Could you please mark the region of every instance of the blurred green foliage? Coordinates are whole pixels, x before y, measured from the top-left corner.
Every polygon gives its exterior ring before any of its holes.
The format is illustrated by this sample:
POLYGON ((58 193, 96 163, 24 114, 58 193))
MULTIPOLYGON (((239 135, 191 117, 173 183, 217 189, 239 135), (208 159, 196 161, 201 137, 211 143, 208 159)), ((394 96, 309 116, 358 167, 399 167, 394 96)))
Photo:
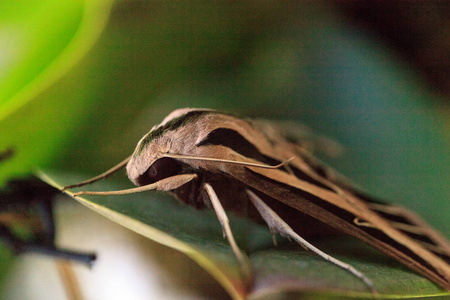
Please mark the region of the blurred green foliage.
POLYGON ((84 105, 89 106, 89 101, 84 101, 84 96, 79 94, 76 102, 69 102, 64 95, 69 90, 85 90, 75 81, 73 87, 65 86, 56 94, 50 95, 59 82, 52 86, 55 81, 65 74, 89 50, 100 34, 106 22, 110 7, 110 1, 84 1, 80 0, 64 1, 46 0, 48 1, 5 1, 0 4, 0 44, 2 48, 0 56, 0 151, 11 148, 16 152, 12 161, 0 165, 0 186, 9 178, 29 172, 39 166, 53 160, 55 153, 59 153, 61 143, 74 125, 78 109, 82 110, 84 105))

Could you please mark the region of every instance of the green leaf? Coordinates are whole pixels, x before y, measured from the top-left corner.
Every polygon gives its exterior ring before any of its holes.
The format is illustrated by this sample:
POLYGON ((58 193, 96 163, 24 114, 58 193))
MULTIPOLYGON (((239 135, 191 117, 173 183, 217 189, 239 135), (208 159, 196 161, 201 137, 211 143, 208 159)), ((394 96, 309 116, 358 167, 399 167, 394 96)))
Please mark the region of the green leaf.
POLYGON ((0 121, 32 99, 40 92, 50 85, 76 63, 91 47, 98 37, 106 23, 112 1, 90 1, 74 0, 68 1, 46 0, 44 1, 14 1, 14 5, 9 1, 3 1, 0 5, 0 45, 2 45, 0 63, 0 121))
POLYGON ((62 83, 57 80, 76 64, 92 46, 100 35, 108 18, 112 0, 104 0, 84 1, 80 0, 64 1, 47 0, 43 1, 15 1, 13 6, 8 0, 0 3, 0 44, 2 48, 0 58, 0 137, 0 152, 9 149, 14 149, 14 154, 11 160, 4 162, 0 165, 0 187, 11 177, 29 173, 38 166, 53 160, 56 154, 61 152, 61 146, 75 124, 76 114, 92 104, 88 102, 81 102, 85 88, 80 88, 80 76, 75 80, 69 77, 62 83), (69 101, 68 92, 80 101, 69 101))
MULTIPOLYGON (((238 244, 249 253, 254 273, 254 285, 250 291, 245 291, 236 260, 222 233, 219 223, 213 211, 198 211, 177 201, 163 193, 150 192, 125 196, 103 197, 80 197, 74 198, 85 206, 126 227, 153 240, 182 252, 189 256, 214 276, 224 287, 234 299, 242 299, 249 296, 261 296, 275 293, 290 292, 304 292, 365 297, 372 297, 366 285, 345 271, 304 250, 298 246, 283 240, 278 247, 272 246, 272 238, 267 228, 238 217, 230 215, 230 222, 238 244)), ((372 249, 354 240, 332 238, 322 241, 315 241, 316 245, 328 253, 354 266, 372 279, 381 297, 392 297, 429 296, 449 294, 444 292, 433 283, 372 249)), ((42 179, 58 188, 66 184, 77 182, 81 178, 61 173, 49 172, 40 174, 42 179)), ((103 181, 95 184, 92 188, 102 190, 113 190, 126 188, 127 184, 108 181, 103 181)), ((68 195, 74 196, 71 190, 68 195)))

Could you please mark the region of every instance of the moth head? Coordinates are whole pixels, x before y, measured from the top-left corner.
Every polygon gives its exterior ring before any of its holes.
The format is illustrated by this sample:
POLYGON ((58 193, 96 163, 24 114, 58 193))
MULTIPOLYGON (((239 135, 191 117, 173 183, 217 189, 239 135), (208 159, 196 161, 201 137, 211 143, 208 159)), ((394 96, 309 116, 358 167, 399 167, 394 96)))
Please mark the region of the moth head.
POLYGON ((159 180, 179 174, 182 165, 173 158, 162 157, 167 153, 182 153, 183 144, 191 144, 195 142, 195 139, 185 125, 193 122, 199 115, 212 111, 208 109, 199 109, 185 108, 175 110, 170 114, 158 125, 152 128, 139 142, 127 165, 127 173, 130 180, 136 185, 140 186, 146 184, 153 183, 156 179, 159 180), (186 139, 189 137, 193 138, 193 141, 186 139))
POLYGON ((181 170, 181 164, 174 159, 173 158, 163 157, 165 150, 163 139, 158 139, 148 142, 145 139, 152 131, 147 135, 138 143, 135 151, 126 167, 129 179, 137 186, 141 186, 153 183, 162 179, 177 175, 181 170), (141 144, 143 143, 147 143, 146 145, 141 144))

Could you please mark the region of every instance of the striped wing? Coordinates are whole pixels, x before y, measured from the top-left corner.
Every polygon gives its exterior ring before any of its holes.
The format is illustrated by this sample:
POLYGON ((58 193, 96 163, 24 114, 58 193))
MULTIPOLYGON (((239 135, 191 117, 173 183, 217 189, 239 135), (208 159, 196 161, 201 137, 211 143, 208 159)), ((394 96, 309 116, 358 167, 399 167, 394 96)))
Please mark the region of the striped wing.
MULTIPOLYGON (((352 210, 344 205, 335 205, 336 196, 332 196, 332 192, 325 193, 305 183, 294 186, 272 178, 268 178, 267 174, 260 174, 259 170, 252 170, 248 168, 240 172, 230 170, 231 175, 255 189, 296 209, 348 234, 357 238, 397 260, 443 287, 450 290, 449 248, 447 243, 435 231, 411 214, 402 210, 402 217, 397 212, 381 213, 382 217, 370 209, 361 209, 365 212, 360 214, 357 210, 352 210), (400 224, 407 224, 421 231, 420 235, 408 231, 394 228, 401 218, 404 221, 400 224), (360 218, 363 213, 366 218, 360 218), (367 221, 368 218, 373 222, 367 221)), ((382 207, 394 208, 395 207, 376 203, 382 207)))
POLYGON ((446 289, 450 291, 450 248, 447 241, 424 222, 408 211, 380 202, 357 191, 350 182, 315 158, 302 143, 297 143, 291 139, 288 140, 273 127, 257 122, 245 121, 228 116, 218 116, 216 125, 209 128, 208 134, 195 146, 200 147, 211 147, 210 152, 228 151, 240 160, 270 164, 275 165, 293 156, 297 158, 281 169, 268 169, 228 165, 224 167, 225 171, 233 177, 256 190, 297 210, 357 238, 392 257, 446 289), (226 121, 233 118, 232 122, 226 121))

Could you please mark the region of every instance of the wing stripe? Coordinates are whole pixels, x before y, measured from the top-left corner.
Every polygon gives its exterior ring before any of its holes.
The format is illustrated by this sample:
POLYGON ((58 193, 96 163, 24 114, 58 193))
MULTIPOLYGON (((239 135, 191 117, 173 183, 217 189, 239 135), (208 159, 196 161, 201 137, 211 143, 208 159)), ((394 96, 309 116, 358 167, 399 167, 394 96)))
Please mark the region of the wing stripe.
MULTIPOLYGON (((361 230, 380 241, 381 241, 387 244, 410 257, 417 262, 424 266, 429 270, 436 274, 440 273, 430 264, 412 251, 407 247, 395 241, 381 231, 377 229, 366 227, 360 227, 354 224, 353 221, 356 216, 348 211, 338 207, 321 198, 304 191, 283 183, 273 180, 253 171, 249 169, 245 170, 252 175, 258 177, 257 181, 266 182, 271 182, 278 187, 281 185, 285 189, 292 193, 293 193, 300 197, 309 201, 315 205, 337 217, 355 229, 361 230)), ((316 211, 317 215, 312 215, 310 210, 303 210, 301 211, 312 216, 324 222, 326 221, 319 217, 321 213, 316 211)), ((340 228, 353 236, 353 231, 343 228, 340 228)), ((263 192, 267 194, 266 190, 261 192, 263 192)))
MULTIPOLYGON (((263 154, 259 151, 257 147, 235 130, 227 128, 216 128, 209 133, 205 138, 196 145, 197 147, 212 145, 218 145, 226 147, 248 158, 254 159, 260 162, 271 165, 277 165, 282 162, 263 154)), ((291 164, 289 164, 289 167, 297 178, 315 185, 327 190, 333 191, 331 188, 316 180, 291 164)), ((281 170, 287 172, 287 169, 283 167, 281 170)))
MULTIPOLYGON (((434 232, 430 232, 429 228, 424 225, 424 222, 417 222, 417 216, 412 216, 412 214, 399 207, 393 206, 378 199, 376 199, 354 189, 350 188, 352 194, 368 204, 368 207, 386 220, 390 221, 390 225, 397 229, 402 233, 423 246, 445 261, 450 265, 450 251, 448 245, 443 242, 440 238, 436 238, 436 234, 434 232)), ((326 166, 322 166, 316 162, 313 162, 311 158, 306 158, 304 162, 309 162, 313 170, 320 176, 326 180, 331 180, 325 171, 327 167, 326 166)))

